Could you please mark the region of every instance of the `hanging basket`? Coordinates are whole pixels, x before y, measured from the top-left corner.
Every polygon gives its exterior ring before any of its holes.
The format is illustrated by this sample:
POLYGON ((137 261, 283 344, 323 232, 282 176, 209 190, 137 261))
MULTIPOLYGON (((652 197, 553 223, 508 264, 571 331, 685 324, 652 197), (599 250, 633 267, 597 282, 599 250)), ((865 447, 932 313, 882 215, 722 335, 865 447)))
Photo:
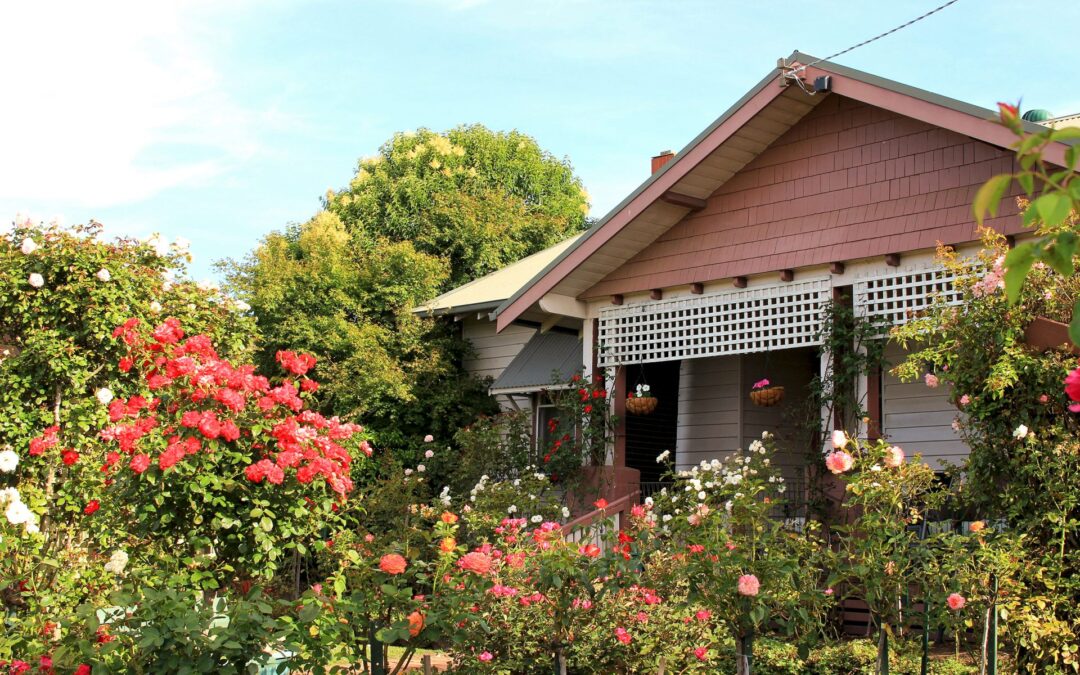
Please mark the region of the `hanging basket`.
POLYGON ((656 397, 648 396, 650 397, 628 397, 626 400, 626 409, 628 413, 638 415, 648 415, 655 411, 659 403, 656 397))
POLYGON ((784 396, 784 386, 771 386, 751 391, 749 395, 752 402, 757 406, 768 407, 774 406, 781 402, 784 396))

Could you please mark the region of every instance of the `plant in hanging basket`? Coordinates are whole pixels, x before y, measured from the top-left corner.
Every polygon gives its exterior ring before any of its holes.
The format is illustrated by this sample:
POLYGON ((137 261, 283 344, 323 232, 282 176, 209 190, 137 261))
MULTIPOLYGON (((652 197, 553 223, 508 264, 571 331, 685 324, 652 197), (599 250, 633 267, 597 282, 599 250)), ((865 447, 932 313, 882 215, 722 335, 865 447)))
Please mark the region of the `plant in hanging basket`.
POLYGON ((784 395, 784 386, 773 386, 768 379, 763 379, 753 384, 750 394, 750 399, 756 405, 766 407, 774 406, 782 400, 784 395))
POLYGON ((638 384, 636 388, 636 392, 628 395, 626 402, 626 409, 628 413, 639 415, 646 415, 652 413, 658 407, 658 399, 652 396, 649 384, 638 384))

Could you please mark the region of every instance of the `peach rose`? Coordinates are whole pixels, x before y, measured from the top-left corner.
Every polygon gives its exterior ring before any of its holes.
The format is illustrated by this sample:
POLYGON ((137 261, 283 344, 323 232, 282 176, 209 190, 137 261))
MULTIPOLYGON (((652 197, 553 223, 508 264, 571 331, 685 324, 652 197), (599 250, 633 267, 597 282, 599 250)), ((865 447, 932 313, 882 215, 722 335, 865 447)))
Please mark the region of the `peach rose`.
POLYGON ((395 575, 403 573, 406 569, 407 563, 404 557, 398 554, 394 553, 385 555, 380 559, 379 566, 380 570, 388 574, 395 575))

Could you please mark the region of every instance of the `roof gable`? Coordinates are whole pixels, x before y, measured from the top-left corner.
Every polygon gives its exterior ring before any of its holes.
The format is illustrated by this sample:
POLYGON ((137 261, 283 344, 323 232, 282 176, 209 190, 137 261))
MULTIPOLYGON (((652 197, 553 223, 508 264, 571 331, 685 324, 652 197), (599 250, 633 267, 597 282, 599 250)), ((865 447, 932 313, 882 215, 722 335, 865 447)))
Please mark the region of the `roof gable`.
MULTIPOLYGON (((654 175, 649 178, 567 250, 496 309, 498 328, 502 329, 548 293, 578 297, 637 254, 693 210, 686 203, 709 196, 829 95, 812 96, 796 86, 781 86, 781 68, 776 68, 654 175)), ((817 62, 813 57, 795 52, 787 63, 815 63, 802 73, 809 82, 822 75, 831 75, 831 92, 1005 148, 1015 140, 1010 131, 995 123, 992 111, 828 62, 817 62)), ((1062 163, 1065 146, 1060 144, 1049 149, 1047 160, 1054 163, 1062 163)), ((1029 125, 1033 132, 1042 127, 1029 125)))
MULTIPOLYGON (((673 287, 932 248, 940 241, 957 244, 980 238, 970 206, 979 187, 991 176, 1016 170, 1014 153, 932 125, 838 95, 831 95, 712 194, 703 208, 684 217, 653 242, 581 295, 590 299, 673 287)), ((1008 199, 988 225, 1012 235, 1022 230, 1015 203, 1008 199)), ((1010 193, 1019 195, 1023 191, 1015 184, 1010 193)))

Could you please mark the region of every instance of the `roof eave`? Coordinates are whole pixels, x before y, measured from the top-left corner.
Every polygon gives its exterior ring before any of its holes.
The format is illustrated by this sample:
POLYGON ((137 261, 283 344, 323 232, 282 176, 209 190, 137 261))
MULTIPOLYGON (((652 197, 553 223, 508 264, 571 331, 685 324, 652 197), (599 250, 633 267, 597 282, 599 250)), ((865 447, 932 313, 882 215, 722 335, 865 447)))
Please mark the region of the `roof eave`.
MULTIPOLYGON (((657 172, 651 175, 629 195, 603 217, 583 236, 498 306, 492 313, 501 329, 528 307, 516 307, 508 319, 502 315, 512 308, 538 283, 591 239, 644 192, 678 166, 684 158, 767 86, 774 83, 781 72, 780 68, 774 68, 757 84, 681 150, 657 172)), ((787 59, 787 63, 814 64, 807 72, 814 69, 897 94, 913 98, 987 122, 997 117, 995 111, 937 94, 828 61, 819 61, 813 56, 796 51, 787 59)), ((1004 134, 1012 134, 1002 126, 1000 132, 991 139, 979 139, 1001 147, 1009 147, 1012 141, 1004 134)), ((1058 146, 1047 158, 1052 163, 1061 163, 1065 146, 1058 146)), ((1030 133, 1045 132, 1046 127, 1023 120, 1024 130, 1030 133)), ((835 91, 841 96, 846 95, 841 91, 835 91)))

